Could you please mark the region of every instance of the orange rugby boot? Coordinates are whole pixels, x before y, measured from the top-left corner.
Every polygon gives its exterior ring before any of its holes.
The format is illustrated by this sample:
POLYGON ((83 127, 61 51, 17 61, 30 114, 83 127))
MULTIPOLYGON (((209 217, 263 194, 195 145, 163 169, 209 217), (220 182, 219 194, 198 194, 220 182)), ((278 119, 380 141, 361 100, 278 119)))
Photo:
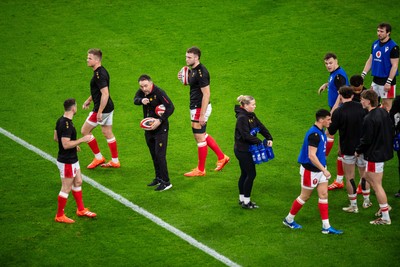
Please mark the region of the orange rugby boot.
POLYGON ((229 163, 230 159, 227 155, 224 155, 224 158, 220 160, 218 160, 216 165, 217 165, 215 169, 215 171, 220 171, 224 168, 227 163, 229 163))
POLYGON ((190 177, 201 176, 205 176, 206 172, 205 171, 201 171, 197 168, 196 168, 191 171, 184 174, 184 176, 190 177))
POLYGON ((71 224, 75 222, 75 221, 69 218, 64 214, 62 216, 58 217, 56 215, 55 220, 57 222, 58 222, 62 223, 71 224))
POLYGON ((82 210, 81 211, 77 210, 76 214, 81 217, 85 216, 86 217, 93 218, 97 216, 97 214, 93 212, 92 212, 88 210, 90 209, 86 208, 82 210))
POLYGON ((100 165, 101 164, 105 162, 105 158, 103 157, 100 159, 98 159, 94 158, 92 162, 86 167, 89 169, 93 169, 100 165))
POLYGON ((101 167, 106 168, 120 168, 120 162, 113 162, 112 160, 106 163, 101 164, 101 167))

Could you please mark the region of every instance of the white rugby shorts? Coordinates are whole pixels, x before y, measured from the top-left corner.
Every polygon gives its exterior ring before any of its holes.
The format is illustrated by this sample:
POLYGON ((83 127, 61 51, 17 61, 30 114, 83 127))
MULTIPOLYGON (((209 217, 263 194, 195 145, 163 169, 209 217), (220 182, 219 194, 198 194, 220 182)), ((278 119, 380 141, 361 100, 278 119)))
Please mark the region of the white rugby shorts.
POLYGON ((319 185, 317 184, 328 182, 328 178, 322 174, 324 173, 322 172, 313 172, 306 169, 301 165, 300 165, 301 185, 303 188, 307 189, 311 189, 311 190, 317 187, 319 185))
POLYGON ((342 159, 343 163, 350 165, 355 165, 359 167, 364 167, 366 166, 366 162, 364 158, 363 154, 362 154, 357 157, 354 155, 344 155, 342 156, 343 160, 342 159))
MULTIPOLYGON (((195 109, 191 109, 190 111, 191 121, 196 122, 198 122, 200 117, 201 108, 197 108, 195 109)), ((207 122, 209 117, 210 117, 212 111, 212 107, 211 104, 208 104, 205 114, 205 121, 207 122)))
POLYGON ((92 112, 94 111, 90 112, 86 120, 89 124, 95 127, 99 125, 112 125, 113 119, 113 111, 109 113, 102 113, 102 121, 100 122, 97 121, 97 112, 92 112))
POLYGON ((75 163, 71 164, 62 163, 57 161, 57 166, 59 170, 61 179, 62 178, 75 178, 78 170, 80 170, 79 160, 75 163))
POLYGON ((377 173, 382 173, 384 170, 384 162, 374 162, 366 161, 366 172, 377 173))
POLYGON ((389 91, 387 93, 384 89, 384 85, 379 85, 373 82, 372 82, 371 86, 373 89, 378 95, 382 99, 391 99, 395 98, 396 94, 396 85, 391 85, 391 87, 389 91))

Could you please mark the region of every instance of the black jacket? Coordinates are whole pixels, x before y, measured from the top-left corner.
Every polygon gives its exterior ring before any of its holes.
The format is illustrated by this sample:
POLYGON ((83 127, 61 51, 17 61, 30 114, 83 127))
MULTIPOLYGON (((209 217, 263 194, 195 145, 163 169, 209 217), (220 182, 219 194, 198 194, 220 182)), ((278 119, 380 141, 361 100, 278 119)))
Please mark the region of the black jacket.
POLYGON ((234 148, 238 150, 238 151, 247 152, 249 151, 249 145, 258 144, 262 142, 258 137, 250 134, 251 129, 258 127, 261 130, 258 132, 268 140, 273 140, 272 136, 268 130, 259 120, 254 113, 247 112, 246 110, 242 108, 238 105, 236 105, 234 110, 235 110, 237 120, 235 130, 235 141, 234 148))
POLYGON ((356 151, 359 154, 364 154, 364 159, 368 161, 375 162, 384 162, 390 160, 393 156, 393 135, 394 133, 391 120, 389 114, 385 109, 379 108, 374 108, 364 117, 363 126, 363 133, 356 151))
POLYGON ((157 132, 161 130, 168 130, 169 126, 168 118, 174 111, 174 106, 172 102, 166 93, 161 89, 154 84, 153 91, 146 96, 140 88, 136 93, 134 99, 134 105, 143 105, 143 114, 144 118, 149 117, 157 118, 161 120, 161 125, 154 131, 157 132), (155 111, 156 107, 162 104, 165 106, 165 112, 162 116, 158 116, 155 111), (146 105, 142 104, 142 98, 148 98, 150 102, 146 105))
POLYGON ((364 116, 368 113, 367 112, 360 103, 354 101, 350 101, 344 103, 333 112, 332 117, 332 121, 328 129, 330 135, 334 135, 338 130, 340 137, 340 150, 343 155, 354 155, 355 149, 359 144, 362 133, 362 128, 364 116))

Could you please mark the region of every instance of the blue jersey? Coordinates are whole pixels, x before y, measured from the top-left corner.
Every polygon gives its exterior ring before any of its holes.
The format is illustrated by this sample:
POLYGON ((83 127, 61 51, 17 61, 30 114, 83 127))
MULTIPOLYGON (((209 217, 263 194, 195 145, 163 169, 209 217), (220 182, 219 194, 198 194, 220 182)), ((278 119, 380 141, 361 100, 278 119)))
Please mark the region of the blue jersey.
POLYGON ((347 75, 345 71, 340 67, 334 71, 330 74, 328 82, 328 104, 331 109, 334 105, 337 99, 338 95, 338 91, 340 87, 345 85, 349 85, 349 83, 347 75), (340 82, 340 76, 342 76, 345 80, 345 84, 342 84, 342 82, 340 82))
POLYGON ((308 131, 305 136, 301 150, 298 159, 298 163, 302 164, 303 166, 306 165, 310 165, 315 167, 316 168, 317 167, 311 163, 309 156, 309 152, 308 148, 310 144, 309 145, 309 140, 310 136, 315 137, 316 141, 318 138, 319 142, 318 143, 316 155, 318 159, 323 166, 326 166, 326 155, 325 157, 326 145, 327 137, 323 130, 319 129, 316 125, 313 125, 308 131))
MULTIPOLYGON (((397 45, 391 38, 389 41, 383 44, 381 44, 379 40, 375 41, 372 46, 372 52, 371 50, 372 58, 372 63, 371 70, 372 76, 377 77, 385 78, 389 77, 390 72, 392 65, 390 61, 390 54, 392 50, 397 45)), ((398 74, 398 72, 396 72, 396 77, 398 74)))

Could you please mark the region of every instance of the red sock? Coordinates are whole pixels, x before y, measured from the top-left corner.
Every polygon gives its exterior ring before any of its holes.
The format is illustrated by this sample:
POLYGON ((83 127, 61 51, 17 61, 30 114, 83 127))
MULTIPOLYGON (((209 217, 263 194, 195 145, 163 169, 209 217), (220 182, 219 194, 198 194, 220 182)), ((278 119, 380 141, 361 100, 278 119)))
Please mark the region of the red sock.
POLYGON ((112 159, 113 158, 118 158, 117 142, 116 141, 115 137, 114 137, 110 139, 107 139, 108 145, 111 152, 112 159))
POLYGON ((61 196, 61 194, 65 194, 65 193, 60 192, 60 194, 58 196, 58 202, 57 217, 60 217, 64 215, 64 209, 66 205, 68 197, 68 193, 67 195, 66 193, 67 197, 61 196))
POLYGON ((92 138, 88 143, 89 146, 94 154, 96 154, 100 153, 100 149, 99 149, 97 141, 93 135, 92 138))
POLYGON ((319 199, 318 206, 320 213, 321 219, 323 220, 327 220, 329 218, 328 213, 328 199, 319 199))
POLYGON ((83 210, 84 209, 84 205, 82 196, 82 192, 81 187, 77 187, 79 188, 72 188, 72 193, 74 197, 79 211, 83 210))
POLYGON ((294 216, 295 215, 296 215, 303 206, 306 203, 303 201, 298 197, 299 198, 295 199, 292 205, 290 212, 290 214, 294 216))
POLYGON ((342 157, 338 157, 337 160, 337 176, 343 176, 344 174, 343 166, 342 161, 342 157))
POLYGON ((206 137, 206 141, 208 146, 214 151, 218 158, 218 160, 220 160, 224 158, 224 154, 221 150, 217 143, 216 142, 211 136, 207 134, 206 137))
POLYGON ((208 151, 207 142, 201 142, 197 144, 198 146, 198 168, 200 171, 204 171, 205 169, 205 164, 208 151))
POLYGON ((325 155, 328 156, 334 144, 334 139, 330 138, 328 138, 327 141, 326 146, 326 150, 325 155))

